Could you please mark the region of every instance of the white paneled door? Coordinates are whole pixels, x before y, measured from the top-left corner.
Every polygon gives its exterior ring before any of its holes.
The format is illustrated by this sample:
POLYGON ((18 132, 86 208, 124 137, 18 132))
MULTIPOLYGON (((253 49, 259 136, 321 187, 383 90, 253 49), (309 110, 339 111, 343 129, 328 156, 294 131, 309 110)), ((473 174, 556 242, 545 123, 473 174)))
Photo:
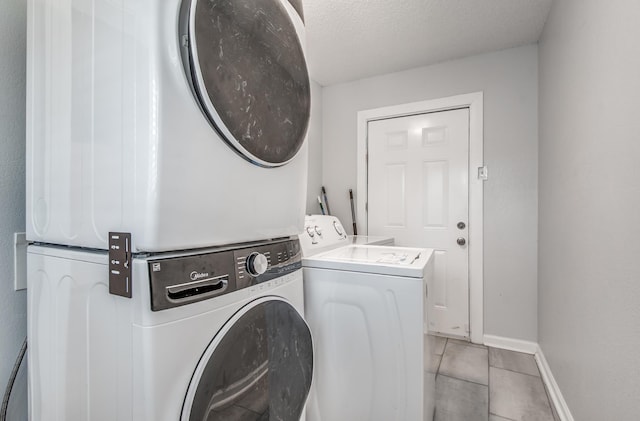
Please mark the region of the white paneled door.
POLYGON ((428 331, 469 338, 469 260, 468 249, 469 195, 469 109, 460 109, 372 121, 368 122, 368 209, 367 222, 369 235, 393 236, 397 246, 434 248, 435 252, 435 273, 433 285, 429 285, 428 302, 428 331))

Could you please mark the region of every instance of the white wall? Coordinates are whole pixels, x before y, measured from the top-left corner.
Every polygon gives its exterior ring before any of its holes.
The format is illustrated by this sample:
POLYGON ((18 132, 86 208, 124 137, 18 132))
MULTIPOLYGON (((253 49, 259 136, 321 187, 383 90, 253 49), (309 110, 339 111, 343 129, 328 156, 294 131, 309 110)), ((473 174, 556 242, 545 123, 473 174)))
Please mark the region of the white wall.
POLYGON ((307 190, 307 199, 306 214, 314 214, 321 213, 317 201, 317 197, 320 193, 322 184, 322 160, 323 156, 322 145, 322 87, 314 81, 311 81, 311 116, 308 130, 309 160, 309 166, 307 190))
MULTIPOLYGON (((21 0, 5 0, 0 3, 0 400, 3 393, 26 332, 26 291, 15 292, 13 285, 13 233, 24 231, 25 221, 25 86, 26 34, 26 2, 21 0)), ((26 419, 26 397, 24 393, 15 404, 16 411, 8 419, 26 419)), ((21 384, 26 384, 23 377, 21 384)))
POLYGON ((581 421, 620 420, 636 420, 640 413, 640 139, 640 3, 636 0, 564 0, 555 2, 540 43, 540 99, 539 342, 574 418, 581 421))
POLYGON ((323 181, 330 193, 331 208, 347 228, 352 224, 347 189, 352 188, 356 194, 356 113, 361 110, 480 91, 484 91, 484 153, 490 176, 485 185, 484 215, 485 219, 485 334, 537 341, 537 175, 538 105, 537 46, 533 45, 463 59, 323 88, 323 181))

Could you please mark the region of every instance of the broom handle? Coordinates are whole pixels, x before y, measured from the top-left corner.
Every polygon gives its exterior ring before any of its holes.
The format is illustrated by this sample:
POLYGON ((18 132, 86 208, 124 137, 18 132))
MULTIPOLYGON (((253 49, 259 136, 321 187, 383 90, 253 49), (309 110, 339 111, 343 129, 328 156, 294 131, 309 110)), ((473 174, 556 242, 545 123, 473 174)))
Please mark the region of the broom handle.
POLYGON ((355 213, 354 200, 353 193, 352 189, 349 189, 349 193, 351 206, 351 210, 353 227, 353 231, 354 235, 357 235, 357 229, 355 213))

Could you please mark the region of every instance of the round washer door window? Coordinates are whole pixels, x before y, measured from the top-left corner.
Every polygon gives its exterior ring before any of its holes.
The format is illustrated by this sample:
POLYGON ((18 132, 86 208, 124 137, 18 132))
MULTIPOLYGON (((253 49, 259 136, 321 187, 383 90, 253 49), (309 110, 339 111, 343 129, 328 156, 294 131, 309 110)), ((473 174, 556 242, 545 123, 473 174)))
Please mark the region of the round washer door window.
POLYGON ((256 164, 269 167, 282 165, 294 158, 304 142, 310 116, 310 89, 308 72, 302 46, 293 23, 281 0, 260 0, 250 1, 228 0, 184 0, 190 3, 188 14, 188 71, 195 94, 206 117, 224 139, 247 159, 256 164))
POLYGON ((300 420, 311 385, 313 368, 313 357, 311 333, 305 321, 291 304, 277 297, 265 297, 252 302, 243 308, 230 319, 212 341, 199 362, 189 386, 182 413, 181 421, 211 421, 300 420))

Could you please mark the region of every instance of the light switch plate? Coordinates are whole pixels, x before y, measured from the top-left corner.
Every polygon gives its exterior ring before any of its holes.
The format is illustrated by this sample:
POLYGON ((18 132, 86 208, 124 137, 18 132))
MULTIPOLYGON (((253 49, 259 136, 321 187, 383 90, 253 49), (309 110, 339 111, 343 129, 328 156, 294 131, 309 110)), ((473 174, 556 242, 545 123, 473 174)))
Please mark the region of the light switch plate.
POLYGON ((14 233, 14 289, 17 291, 27 289, 27 242, 25 233, 14 233))
POLYGON ((478 179, 481 180, 485 181, 488 180, 488 170, 486 166, 482 166, 484 167, 478 167, 478 179))

